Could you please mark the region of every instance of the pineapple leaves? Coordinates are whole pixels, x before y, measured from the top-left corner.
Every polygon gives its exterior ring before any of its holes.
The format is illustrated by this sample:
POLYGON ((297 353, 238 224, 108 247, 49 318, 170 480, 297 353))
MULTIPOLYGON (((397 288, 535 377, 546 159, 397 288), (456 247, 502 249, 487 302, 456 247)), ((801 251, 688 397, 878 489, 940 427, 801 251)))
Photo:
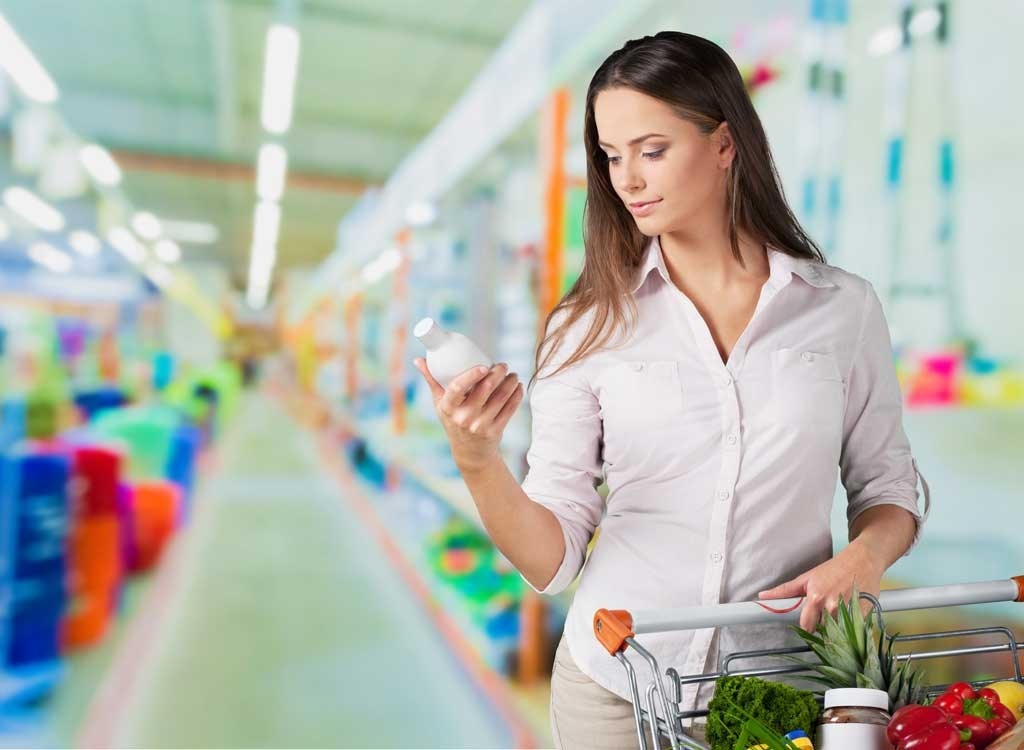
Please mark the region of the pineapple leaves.
POLYGON ((914 668, 909 660, 900 661, 895 652, 895 640, 880 632, 875 619, 864 616, 860 606, 860 596, 855 586, 849 601, 840 598, 835 616, 826 610, 814 632, 805 631, 798 627, 793 629, 817 657, 818 663, 794 657, 788 659, 814 673, 804 679, 823 685, 826 689, 856 687, 882 690, 889 695, 892 710, 923 700, 926 693, 922 672, 914 668))

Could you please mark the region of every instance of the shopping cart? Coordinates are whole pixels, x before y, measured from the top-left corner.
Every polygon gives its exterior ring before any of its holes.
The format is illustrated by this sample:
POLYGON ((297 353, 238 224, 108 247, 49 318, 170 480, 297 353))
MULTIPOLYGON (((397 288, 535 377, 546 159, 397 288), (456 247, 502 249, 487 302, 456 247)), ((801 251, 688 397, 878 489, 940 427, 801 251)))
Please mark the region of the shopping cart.
MULTIPOLYGON (((636 637, 645 634, 772 622, 797 624, 803 599, 795 598, 762 603, 757 601, 650 611, 598 610, 594 617, 594 634, 605 649, 623 665, 629 682, 639 745, 644 750, 661 747, 662 739, 669 740, 673 749, 688 748, 708 750, 708 746, 696 740, 684 731, 682 721, 707 716, 707 710, 681 710, 683 686, 713 681, 724 675, 799 677, 809 671, 806 667, 791 664, 743 669, 740 665, 746 660, 776 657, 782 662, 796 654, 811 652, 808 646, 720 654, 718 672, 682 676, 672 667, 663 672, 654 655, 643 647, 636 637), (630 647, 650 666, 653 677, 641 697, 636 669, 623 652, 630 647)), ((872 614, 886 643, 929 642, 939 639, 987 635, 993 642, 981 645, 899 654, 897 659, 915 661, 927 659, 1007 652, 1012 656, 1012 675, 974 683, 981 686, 1005 678, 1024 683, 1019 655, 1020 645, 1012 631, 1005 627, 986 627, 890 636, 885 626, 884 613, 1011 601, 1024 602, 1024 575, 1005 580, 883 591, 877 598, 868 594, 860 594, 873 608, 872 614)), ((929 695, 940 693, 948 685, 928 685, 929 695)))

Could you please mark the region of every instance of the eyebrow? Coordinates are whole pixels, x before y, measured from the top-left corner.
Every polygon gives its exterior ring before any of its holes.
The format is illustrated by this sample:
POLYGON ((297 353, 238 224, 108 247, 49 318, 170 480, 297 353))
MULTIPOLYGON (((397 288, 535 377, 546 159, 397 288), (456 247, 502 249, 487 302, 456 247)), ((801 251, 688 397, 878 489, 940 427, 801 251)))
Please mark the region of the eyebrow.
MULTIPOLYGON (((655 133, 649 133, 642 136, 640 136, 629 141, 627 145, 632 146, 653 137, 668 137, 661 134, 655 133)), ((616 147, 602 141, 599 141, 599 145, 611 148, 615 148, 616 147)))

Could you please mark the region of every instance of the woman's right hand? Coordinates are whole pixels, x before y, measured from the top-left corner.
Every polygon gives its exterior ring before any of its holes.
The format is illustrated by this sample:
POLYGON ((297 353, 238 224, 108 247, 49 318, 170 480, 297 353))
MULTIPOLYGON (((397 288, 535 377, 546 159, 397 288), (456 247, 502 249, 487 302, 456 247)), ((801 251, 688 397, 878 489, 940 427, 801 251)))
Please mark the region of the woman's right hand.
POLYGON ((449 440, 454 460, 459 469, 464 472, 481 468, 499 454, 498 447, 504 430, 523 398, 523 387, 515 373, 509 373, 507 364, 501 363, 489 369, 481 366, 464 372, 454 378, 446 390, 433 378, 423 358, 415 358, 413 363, 430 388, 435 407, 449 440))

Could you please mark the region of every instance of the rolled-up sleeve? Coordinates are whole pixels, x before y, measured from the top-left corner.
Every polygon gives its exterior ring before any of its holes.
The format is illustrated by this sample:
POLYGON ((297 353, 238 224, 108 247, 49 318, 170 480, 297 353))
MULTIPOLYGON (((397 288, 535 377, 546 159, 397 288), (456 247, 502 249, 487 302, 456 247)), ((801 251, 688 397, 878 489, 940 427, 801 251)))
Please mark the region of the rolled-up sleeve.
POLYGON ((919 474, 902 422, 902 397, 894 366, 891 339, 880 301, 872 286, 867 282, 860 334, 847 380, 847 393, 840 464, 841 477, 848 496, 847 518, 850 528, 860 514, 872 507, 891 504, 904 508, 913 515, 916 525, 914 540, 907 552, 917 544, 930 508, 930 499, 927 485, 921 477, 925 493, 925 508, 923 513, 919 510, 917 484, 919 474))
MULTIPOLYGON (((582 569, 588 545, 603 515, 604 502, 597 490, 601 480, 603 463, 601 455, 602 423, 598 400, 585 381, 578 363, 554 376, 537 378, 531 391, 532 438, 527 457, 529 470, 521 486, 530 499, 550 509, 561 525, 565 544, 565 555, 555 575, 542 590, 525 581, 540 594, 557 594, 569 586, 582 569)), ((554 371, 554 366, 547 366, 540 375, 554 371)))

